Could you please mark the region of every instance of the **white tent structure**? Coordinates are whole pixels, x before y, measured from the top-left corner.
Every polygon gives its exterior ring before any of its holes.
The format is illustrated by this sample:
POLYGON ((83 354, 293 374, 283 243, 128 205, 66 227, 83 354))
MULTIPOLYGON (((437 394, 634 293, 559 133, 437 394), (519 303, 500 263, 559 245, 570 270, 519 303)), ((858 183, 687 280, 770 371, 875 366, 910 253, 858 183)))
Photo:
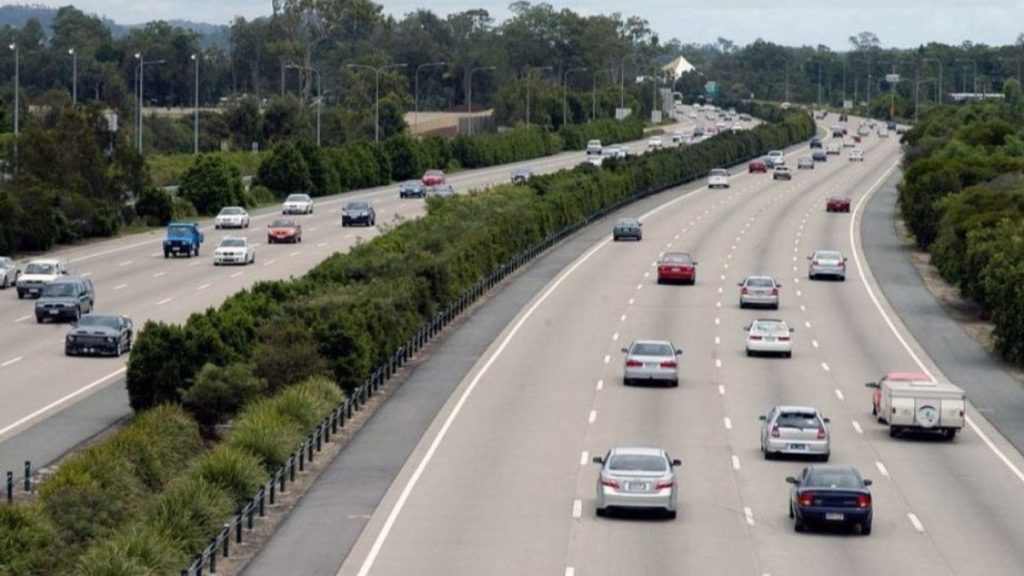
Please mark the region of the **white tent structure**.
POLYGON ((665 73, 671 75, 672 80, 676 80, 683 74, 695 70, 696 68, 681 56, 679 56, 661 68, 665 73))

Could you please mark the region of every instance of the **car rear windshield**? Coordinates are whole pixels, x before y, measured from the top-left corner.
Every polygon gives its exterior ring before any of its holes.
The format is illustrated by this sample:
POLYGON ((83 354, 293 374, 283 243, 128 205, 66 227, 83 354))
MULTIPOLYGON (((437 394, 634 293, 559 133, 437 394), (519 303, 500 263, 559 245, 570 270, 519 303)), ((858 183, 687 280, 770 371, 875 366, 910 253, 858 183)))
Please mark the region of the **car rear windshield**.
POLYGON ((29 263, 25 270, 25 274, 55 274, 55 266, 51 264, 29 263))
POLYGON ((764 320, 755 322, 755 329, 759 331, 771 334, 782 333, 788 333, 788 328, 785 323, 778 321, 762 321, 764 320))
POLYGON ((667 254, 664 258, 664 262, 668 263, 677 264, 689 264, 692 260, 691 256, 687 254, 667 254))
POLYGON ((364 202, 352 202, 347 205, 345 209, 352 210, 366 210, 369 208, 369 204, 364 202))
POLYGON ((71 283, 52 283, 45 286, 42 292, 43 297, 68 297, 75 296, 77 292, 77 286, 71 283))
POLYGON ((774 283, 771 278, 761 277, 750 277, 752 278, 747 278, 746 283, 747 286, 756 287, 772 287, 774 283))
POLYGON ((221 215, 239 215, 243 213, 243 210, 240 208, 225 208, 221 210, 221 215))
POLYGON ((780 427, 807 429, 814 429, 818 428, 819 424, 818 416, 813 412, 781 412, 776 421, 776 425, 780 427))
POLYGON ((290 228, 295 226, 295 222, 290 220, 285 220, 280 219, 272 221, 271 228, 290 228))
POLYGON ((829 251, 820 251, 816 253, 816 258, 826 260, 837 260, 841 259, 841 255, 839 252, 829 251))
POLYGON ((82 317, 79 322, 79 326, 102 326, 112 328, 117 328, 119 323, 117 316, 99 315, 87 315, 82 317))
POLYGON ((717 169, 712 169, 710 173, 711 176, 727 176, 728 172, 724 169, 723 169, 715 168, 717 169))
POLYGON ((245 239, 224 239, 219 246, 224 247, 245 247, 245 239))
POLYGON ((838 488, 859 489, 863 487, 860 480, 852 470, 813 470, 806 480, 805 485, 812 487, 825 487, 838 488))
POLYGON ((310 200, 310 196, 303 194, 292 194, 287 197, 286 202, 305 202, 310 200))
POLYGON ((617 222, 616 226, 621 227, 636 227, 638 223, 635 219, 621 219, 617 222))
POLYGON ((608 469, 612 471, 631 471, 654 472, 662 472, 667 470, 667 462, 663 457, 655 455, 629 454, 621 454, 612 456, 608 463, 608 469))
POLYGON ((637 343, 633 345, 631 352, 632 355, 646 356, 657 356, 661 357, 674 356, 674 351, 670 345, 659 343, 637 343))
POLYGON ((408 189, 412 188, 417 189, 422 187, 422 183, 419 181, 407 181, 403 183, 402 187, 408 189))

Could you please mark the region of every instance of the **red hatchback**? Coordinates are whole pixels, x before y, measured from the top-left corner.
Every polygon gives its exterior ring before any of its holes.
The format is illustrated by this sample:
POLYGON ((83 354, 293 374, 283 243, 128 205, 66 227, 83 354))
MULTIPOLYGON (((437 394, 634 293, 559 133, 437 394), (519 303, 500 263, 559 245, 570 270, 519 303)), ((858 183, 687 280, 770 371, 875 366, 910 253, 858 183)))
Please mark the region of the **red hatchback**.
POLYGON ((422 178, 423 185, 427 187, 442 185, 446 183, 446 177, 443 171, 434 169, 436 170, 427 170, 422 178))
POLYGON ((748 173, 768 173, 767 164, 762 160, 753 160, 748 165, 748 173))
POLYGON ((696 283, 696 270, 697 262, 693 260, 689 253, 674 252, 676 253, 665 253, 657 267, 657 271, 658 275, 657 280, 658 284, 669 282, 683 282, 692 285, 696 283))
POLYGON ((850 212, 851 204, 851 199, 847 197, 843 198, 839 197, 829 197, 826 202, 826 212, 850 212))

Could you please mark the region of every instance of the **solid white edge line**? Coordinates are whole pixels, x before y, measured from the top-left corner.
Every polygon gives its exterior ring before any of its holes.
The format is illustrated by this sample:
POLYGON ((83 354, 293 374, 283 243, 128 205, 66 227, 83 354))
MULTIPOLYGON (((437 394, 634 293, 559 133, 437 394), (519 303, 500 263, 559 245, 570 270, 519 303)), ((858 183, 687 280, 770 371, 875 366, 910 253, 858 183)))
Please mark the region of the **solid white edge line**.
MULTIPOLYGON (((895 161, 869 189, 868 193, 861 197, 854 208, 852 216, 850 220, 849 237, 851 244, 851 250, 859 276, 869 296, 888 327, 912 359, 923 372, 934 380, 935 378, 896 327, 884 309, 868 282, 855 240, 855 235, 857 216, 865 202, 876 192, 881 185, 899 165, 899 161, 895 161)), ((965 416, 966 423, 1020 481, 1024 484, 1024 474, 988 437, 974 422, 970 416, 965 416)))
POLYGON ((93 382, 88 385, 49 404, 5 427, 0 430, 0 439, 12 430, 17 428, 43 414, 96 387, 110 379, 117 376, 126 371, 126 366, 119 369, 93 382))

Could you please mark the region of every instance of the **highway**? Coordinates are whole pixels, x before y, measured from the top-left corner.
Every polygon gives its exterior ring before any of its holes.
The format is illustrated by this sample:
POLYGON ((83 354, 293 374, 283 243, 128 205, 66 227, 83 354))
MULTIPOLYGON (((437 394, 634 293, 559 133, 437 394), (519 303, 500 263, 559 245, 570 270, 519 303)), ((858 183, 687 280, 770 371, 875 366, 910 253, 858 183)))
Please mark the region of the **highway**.
MULTIPOLYGON (((954 443, 892 438, 872 417, 866 382, 896 369, 941 373, 880 296, 870 270, 865 269, 855 215, 825 213, 827 195, 850 195, 857 208, 898 165, 898 139, 866 138, 864 164, 833 158, 813 171, 797 171, 791 183, 761 175, 736 174, 731 189, 668 193, 644 215, 644 241, 612 243, 609 233, 540 290, 476 362, 413 451, 336 574, 347 576, 426 574, 467 575, 715 574, 792 576, 834 574, 1019 575, 1024 564, 1024 473, 1024 459, 972 407, 969 425, 954 443), (874 482, 874 534, 795 533, 787 516, 788 476, 798 474, 804 461, 764 461, 758 449, 759 416, 775 404, 810 404, 831 418, 833 463, 852 464, 874 482), (676 520, 595 517, 593 502, 597 469, 590 458, 618 445, 657 445, 681 460, 679 514, 676 520), (678 389, 622 387, 620 348, 638 338, 666 338, 684 351, 678 389), (756 317, 781 317, 797 328, 792 359, 745 357, 742 328, 756 317), (773 273, 783 285, 780 311, 739 310, 736 282, 751 273, 773 273), (654 264, 665 250, 691 251, 699 262, 697 286, 658 286, 654 264), (817 248, 840 249, 850 258, 847 282, 808 282, 805 257, 817 248)), ((305 574, 304 554, 291 554, 290 566, 305 574)), ((788 154, 790 167, 806 149, 788 154)))
MULTIPOLYGON (((281 213, 279 206, 253 211, 251 228, 243 230, 214 230, 211 219, 201 221, 206 238, 199 258, 164 259, 161 247, 163 230, 87 244, 45 255, 66 260, 73 274, 91 277, 96 287, 96 312, 128 314, 139 329, 148 319, 183 323, 190 314, 219 304, 227 297, 259 281, 300 276, 334 252, 343 251, 380 233, 379 227, 394 222, 396 218, 408 219, 424 214, 425 203, 418 199, 399 199, 395 184, 318 199, 314 215, 296 217, 303 226, 303 243, 266 245, 266 225, 281 213), (242 267, 214 267, 211 255, 222 237, 244 235, 256 244, 256 264, 242 267), (378 227, 340 227, 340 205, 355 199, 372 201, 376 210, 378 227)), ((70 327, 65 323, 35 324, 34 299, 19 300, 14 289, 0 292, 0 401, 0 466, 0 470, 18 468, 23 459, 32 459, 39 467, 42 450, 18 448, 18 454, 6 454, 2 442, 103 389, 122 384, 127 358, 70 358, 63 356, 63 339, 70 327)), ((581 164, 585 153, 578 151, 518 163, 456 173, 448 177, 459 192, 508 182, 513 168, 527 165, 540 174, 581 164)), ((627 144, 635 152, 644 151, 646 139, 627 144)), ((694 125, 688 118, 679 125, 665 127, 667 135, 675 128, 694 125)), ((72 438, 67 448, 86 438, 72 438)))

